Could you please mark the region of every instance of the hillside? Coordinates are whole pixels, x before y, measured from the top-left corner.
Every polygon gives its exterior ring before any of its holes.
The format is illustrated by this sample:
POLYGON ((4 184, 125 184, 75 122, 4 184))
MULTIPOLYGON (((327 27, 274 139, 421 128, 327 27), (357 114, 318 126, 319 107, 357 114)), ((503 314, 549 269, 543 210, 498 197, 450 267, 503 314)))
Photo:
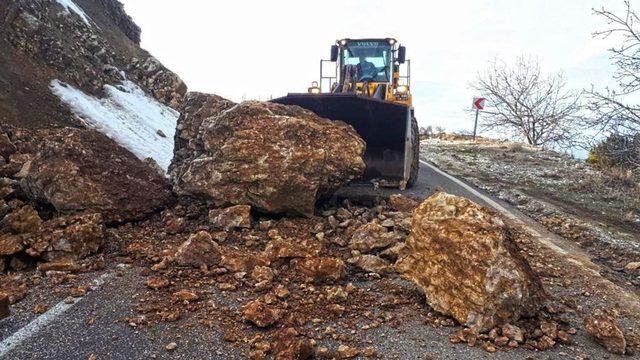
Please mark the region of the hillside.
POLYGON ((37 0, 33 1, 10 0, 0 8, 0 40, 1 48, 5 50, 0 53, 0 81, 3 85, 0 89, 0 113, 4 122, 18 126, 41 127, 51 125, 76 124, 64 107, 50 89, 52 79, 62 81, 93 96, 104 96, 104 85, 118 85, 125 79, 133 82, 163 104, 177 108, 187 88, 179 77, 164 67, 146 51, 140 48, 140 29, 124 11, 121 4, 115 0, 83 0, 78 2, 37 0))

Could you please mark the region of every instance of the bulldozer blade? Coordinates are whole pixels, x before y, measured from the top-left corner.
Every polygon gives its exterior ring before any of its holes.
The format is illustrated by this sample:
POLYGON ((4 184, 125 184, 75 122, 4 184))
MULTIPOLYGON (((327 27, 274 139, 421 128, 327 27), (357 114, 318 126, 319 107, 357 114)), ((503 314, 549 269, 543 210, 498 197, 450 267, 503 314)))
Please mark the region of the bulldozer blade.
POLYGON ((321 117, 336 120, 340 120, 353 126, 366 143, 365 161, 366 167, 362 180, 366 181, 379 180, 378 184, 403 188, 409 176, 411 137, 411 107, 352 94, 290 94, 270 101, 287 105, 296 105, 309 110, 321 117))

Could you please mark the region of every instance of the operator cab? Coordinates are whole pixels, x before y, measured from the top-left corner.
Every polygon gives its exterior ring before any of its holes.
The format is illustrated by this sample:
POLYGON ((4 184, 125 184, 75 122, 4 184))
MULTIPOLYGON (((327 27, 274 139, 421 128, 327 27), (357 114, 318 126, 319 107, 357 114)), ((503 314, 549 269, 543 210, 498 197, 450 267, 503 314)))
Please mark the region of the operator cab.
POLYGON ((393 55, 391 45, 386 41, 375 41, 365 40, 363 41, 355 41, 347 42, 341 49, 340 66, 343 67, 348 65, 355 66, 358 71, 357 82, 391 82, 390 78, 393 55))
MULTIPOLYGON (((335 76, 324 77, 322 64, 319 87, 316 82, 309 89, 309 93, 318 94, 322 92, 323 82, 328 80, 330 84, 330 93, 348 93, 375 98, 381 100, 411 105, 411 96, 409 92, 410 70, 409 61, 405 59, 406 48, 399 45, 395 39, 391 38, 381 39, 340 39, 331 48, 331 62, 335 63, 335 76), (400 65, 407 63, 405 76, 400 76, 400 65)), ((322 60, 323 63, 328 60, 322 60)))

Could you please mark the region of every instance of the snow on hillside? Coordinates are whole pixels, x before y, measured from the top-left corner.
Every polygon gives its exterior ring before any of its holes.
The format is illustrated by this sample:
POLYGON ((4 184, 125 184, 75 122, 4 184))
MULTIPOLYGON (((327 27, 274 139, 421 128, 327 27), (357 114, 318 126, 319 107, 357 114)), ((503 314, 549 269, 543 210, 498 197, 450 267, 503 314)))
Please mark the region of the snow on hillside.
POLYGON ((86 94, 80 90, 58 80, 52 80, 50 84, 51 91, 70 107, 72 111, 89 125, 113 139, 136 155, 140 159, 152 157, 166 172, 173 156, 174 136, 177 120, 179 116, 178 112, 160 103, 148 95, 133 82, 126 80, 118 86, 105 85, 104 89, 107 94, 105 98, 101 99, 86 94))
POLYGON ((67 11, 67 12, 71 11, 75 13, 80 16, 85 23, 90 26, 91 26, 90 20, 86 13, 83 11, 81 7, 80 7, 71 0, 55 0, 57 3, 64 7, 67 11))

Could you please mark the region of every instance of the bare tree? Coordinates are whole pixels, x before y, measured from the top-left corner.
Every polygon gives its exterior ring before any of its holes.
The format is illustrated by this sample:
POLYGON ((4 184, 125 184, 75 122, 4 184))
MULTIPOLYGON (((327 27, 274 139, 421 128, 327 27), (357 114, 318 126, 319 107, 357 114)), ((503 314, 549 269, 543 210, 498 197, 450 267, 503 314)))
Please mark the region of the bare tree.
POLYGON ((529 144, 539 146, 549 146, 558 145, 570 141, 574 134, 572 127, 581 108, 579 102, 581 96, 577 93, 566 89, 566 81, 562 73, 546 76, 542 74, 537 59, 520 57, 514 66, 509 66, 502 61, 496 59, 487 71, 480 74, 472 87, 481 93, 487 99, 488 107, 483 113, 482 127, 487 130, 496 130, 509 131, 516 135, 524 137, 529 144))
POLYGON ((618 14, 603 8, 599 10, 593 9, 594 14, 607 20, 608 28, 594 33, 594 37, 607 38, 615 36, 620 36, 622 42, 620 46, 609 49, 613 63, 617 67, 614 77, 619 86, 618 91, 607 88, 602 91, 592 89, 588 93, 590 98, 589 107, 595 116, 590 119, 589 124, 602 132, 632 134, 640 132, 640 105, 627 103, 630 94, 637 93, 640 88, 640 19, 637 14, 632 8, 629 0, 624 0, 625 10, 618 14))

